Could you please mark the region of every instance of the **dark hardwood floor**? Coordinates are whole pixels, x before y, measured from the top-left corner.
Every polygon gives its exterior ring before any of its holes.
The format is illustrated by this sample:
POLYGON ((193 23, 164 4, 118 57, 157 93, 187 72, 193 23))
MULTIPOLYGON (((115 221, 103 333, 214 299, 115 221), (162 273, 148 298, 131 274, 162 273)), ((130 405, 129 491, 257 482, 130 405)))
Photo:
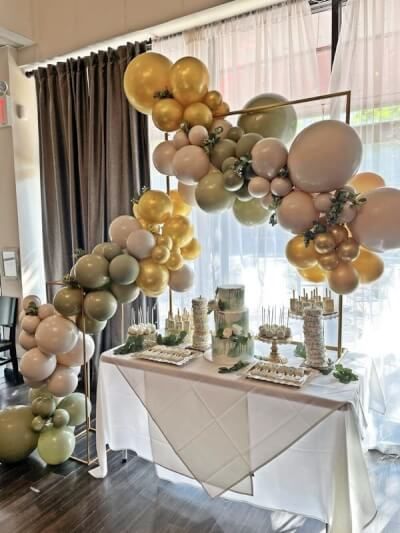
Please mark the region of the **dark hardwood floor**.
MULTIPOLYGON (((321 533, 326 530, 322 523, 287 513, 265 511, 243 503, 230 502, 222 498, 210 499, 202 490, 184 485, 174 484, 158 479, 153 465, 129 453, 127 462, 123 465, 120 453, 111 452, 109 456, 109 475, 103 480, 97 480, 88 475, 86 467, 70 461, 58 467, 47 467, 38 456, 32 455, 27 461, 9 466, 0 464, 0 533, 98 533, 273 533, 321 533)), ((369 454, 370 467, 380 511, 376 520, 368 529, 368 533, 400 533, 400 461, 382 458, 379 454, 369 454)), ((28 389, 24 386, 13 387, 6 385, 1 371, 0 378, 0 408, 26 402, 28 389)), ((91 444, 94 450, 94 438, 91 444)))

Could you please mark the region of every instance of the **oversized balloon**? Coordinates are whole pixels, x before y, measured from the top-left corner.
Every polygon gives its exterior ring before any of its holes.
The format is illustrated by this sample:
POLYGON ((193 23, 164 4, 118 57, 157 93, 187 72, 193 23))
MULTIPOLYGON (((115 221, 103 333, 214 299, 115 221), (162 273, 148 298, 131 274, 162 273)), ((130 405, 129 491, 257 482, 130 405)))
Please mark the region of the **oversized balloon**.
POLYGON ((303 235, 299 235, 289 240, 286 246, 286 256, 289 263, 298 268, 303 269, 307 269, 315 266, 317 262, 317 258, 313 241, 309 242, 308 246, 305 245, 304 239, 303 235))
POLYGON ((117 301, 111 292, 103 290, 93 291, 85 295, 84 304, 84 313, 90 318, 97 321, 105 321, 113 317, 117 310, 118 305, 117 301))
POLYGON ((54 298, 53 304, 58 313, 66 317, 71 316, 77 315, 81 312, 82 300, 82 292, 79 288, 64 287, 57 292, 54 298))
POLYGON ((244 202, 237 198, 233 205, 233 213, 237 221, 241 224, 247 226, 252 226, 264 224, 270 217, 270 213, 263 207, 258 198, 254 198, 249 201, 244 202))
POLYGON ((184 122, 190 127, 198 125, 202 126, 208 129, 211 127, 213 120, 213 116, 211 111, 204 103, 200 102, 196 102, 186 107, 184 111, 183 118, 184 122))
POLYGON ((58 397, 63 397, 74 392, 78 384, 78 377, 75 372, 71 368, 60 365, 58 365, 53 373, 50 377, 48 381, 47 386, 48 390, 53 394, 58 397))
MULTIPOLYGON (((85 403, 85 395, 81 393, 74 393, 67 396, 61 400, 57 407, 59 409, 63 409, 67 411, 70 415, 70 419, 69 424, 72 426, 76 426, 82 424, 85 420, 86 416, 85 414, 86 410, 85 403)), ((90 417, 92 406, 89 398, 86 398, 88 409, 88 414, 90 417)))
MULTIPOLYGON (((187 185, 180 181, 178 183, 178 191, 181 196, 186 203, 187 204, 193 207, 197 207, 197 202, 195 196, 196 186, 191 185, 187 185)), ((183 214, 181 213, 175 213, 178 214, 183 214)))
POLYGON ((19 405, 10 407, 0 411, 0 462, 5 463, 14 463, 22 460, 28 457, 37 446, 38 438, 38 434, 33 431, 31 427, 32 421, 34 417, 30 406, 19 405))
POLYGON ((168 195, 162 191, 156 190, 148 190, 142 194, 138 203, 138 210, 140 215, 146 222, 156 224, 162 224, 172 215, 173 205, 168 195))
MULTIPOLYGON (((246 133, 251 132, 257 133, 264 137, 272 137, 280 139, 285 143, 290 142, 296 133, 297 123, 297 117, 293 106, 289 105, 284 107, 251 113, 252 114, 242 114, 239 119, 238 124, 246 133)), ((280 95, 272 93, 267 93, 256 96, 246 103, 245 107, 246 109, 263 106, 268 106, 287 102, 286 98, 280 95)))
POLYGON ((385 187, 385 182, 383 178, 377 174, 372 172, 363 172, 356 175, 349 181, 349 185, 353 187, 358 193, 365 193, 381 187, 385 187))
POLYGON ((365 194, 366 201, 359 209, 357 216, 349 226, 353 238, 366 248, 377 252, 381 252, 400 247, 400 190, 388 187, 382 187, 371 191, 365 194))
POLYGON ((298 272, 302 278, 313 283, 320 283, 324 282, 326 278, 326 274, 325 273, 317 263, 315 266, 305 269, 298 269, 298 272))
POLYGON ((134 232, 129 235, 126 245, 128 250, 129 254, 139 260, 150 256, 153 248, 156 243, 155 239, 152 233, 146 230, 142 229, 134 232))
POLYGON ((287 164, 288 152, 285 145, 279 139, 271 138, 267 138, 259 141, 255 144, 251 151, 252 167, 255 173, 260 176, 265 178, 272 179, 276 177, 281 169, 287 164))
POLYGON ((95 344, 92 338, 88 335, 83 336, 83 332, 79 332, 78 339, 73 349, 68 352, 62 353, 57 354, 57 363, 66 367, 81 366, 84 364, 84 344, 83 340, 85 339, 85 343, 86 361, 89 361, 92 357, 94 353, 95 349, 95 344))
POLYGON ((177 178, 180 181, 188 185, 192 185, 201 180, 207 173, 209 166, 209 160, 207 154, 200 146, 188 145, 177 151, 173 159, 173 173, 177 178))
POLYGON ((169 132, 176 131, 182 123, 184 110, 182 105, 173 98, 164 98, 159 100, 153 105, 152 112, 152 116, 153 122, 158 129, 165 132, 169 132))
POLYGON ((127 215, 123 215, 114 219, 111 223, 109 229, 109 236, 112 242, 116 243, 122 248, 126 248, 126 241, 129 235, 136 230, 141 229, 141 226, 138 220, 131 216, 127 215))
POLYGON ((169 282, 169 286, 173 291, 180 292, 184 292, 188 290, 193 286, 194 280, 194 272, 189 266, 185 264, 178 270, 170 272, 169 282))
POLYGON ((168 236, 172 239, 175 245, 179 248, 188 244, 192 240, 193 236, 193 228, 189 221, 186 217, 179 215, 174 215, 164 224, 163 229, 163 235, 168 236))
POLYGON ((165 290, 168 284, 169 276, 168 269, 163 265, 155 263, 150 259, 145 259, 140 262, 140 272, 136 282, 138 287, 142 290, 145 295, 154 296, 152 297, 159 296, 165 290))
POLYGON ((200 182, 197 187, 195 193, 196 202, 202 210, 211 213, 223 211, 231 206, 234 198, 231 192, 227 191, 224 186, 224 176, 218 171, 212 171, 205 176, 200 182))
POLYGON ((136 279, 138 275, 139 271, 139 265, 136 259, 127 254, 123 254, 114 258, 110 263, 109 268, 109 272, 111 280, 115 283, 122 285, 129 285, 133 283, 136 279))
POLYGON ((54 315, 42 321, 36 331, 35 338, 39 349, 46 353, 52 354, 70 351, 74 346, 78 339, 78 330, 73 322, 60 316, 54 315))
POLYGON ((33 348, 25 352, 20 361, 20 371, 28 380, 37 381, 41 381, 47 379, 55 370, 57 362, 54 355, 47 355, 43 353, 37 348, 33 348))
POLYGON ((84 332, 88 334, 97 334, 101 332, 107 325, 107 321, 101 321, 101 322, 91 319, 90 317, 79 315, 77 318, 76 324, 80 331, 84 332))
POLYGON ((143 113, 150 114, 156 101, 154 95, 159 92, 165 91, 169 85, 169 76, 170 68, 172 64, 169 59, 160 54, 152 52, 148 52, 139 55, 131 61, 125 71, 124 78, 124 91, 129 102, 134 108, 143 113))
POLYGON ((111 283, 110 289, 112 293, 120 304, 129 303, 135 301, 138 297, 140 293, 140 289, 134 284, 128 285, 120 285, 115 283, 111 283))
POLYGON ((40 456, 48 465, 58 465, 63 463, 70 457, 74 450, 75 446, 75 435, 66 427, 58 427, 50 426, 40 433, 37 448, 40 456))
POLYGON ((328 282, 331 289, 338 294, 344 295, 353 292, 357 287, 359 283, 359 278, 358 274, 356 270, 353 266, 351 262, 341 262, 335 269, 328 273, 328 282))
POLYGON ((355 130, 345 123, 335 120, 324 120, 312 124, 300 132, 295 139, 289 151, 288 166, 291 180, 296 187, 306 192, 314 193, 323 192, 329 192, 343 187, 359 168, 362 154, 362 145, 359 137, 355 130))
POLYGON ((87 254, 80 258, 75 265, 75 278, 82 287, 89 289, 94 289, 102 287, 109 282, 108 271, 108 261, 103 257, 93 254, 87 254))
POLYGON ((191 211, 191 205, 185 202, 185 201, 181 194, 178 190, 171 190, 169 194, 173 207, 173 215, 177 215, 188 216, 191 211))
POLYGON ((379 256, 372 252, 368 250, 361 247, 360 252, 357 258, 353 261, 352 265, 358 273, 359 277, 360 283, 365 284, 371 283, 375 281, 380 278, 384 271, 384 262, 379 256))
POLYGON ((201 246, 199 242, 196 238, 193 238, 187 245, 181 248, 181 253, 183 258, 187 260, 193 260, 200 256, 201 250, 201 246))
MULTIPOLYGON (((155 167, 161 174, 168 175, 172 175, 174 171, 173 168, 173 159, 175 155, 177 150, 177 146, 171 141, 164 141, 157 145, 153 152, 152 160, 155 167)), ((186 136, 182 131, 182 134, 186 136)))
POLYGON ((200 102, 205 96, 208 90, 209 75, 207 68, 199 59, 192 57, 183 57, 172 66, 169 73, 169 81, 173 96, 177 100, 185 107, 196 102, 200 102))
POLYGON ((302 233, 311 228, 316 220, 318 220, 319 215, 314 206, 312 198, 310 195, 304 192, 298 190, 290 193, 286 196, 283 199, 277 210, 277 218, 280 225, 286 229, 298 234, 302 233))

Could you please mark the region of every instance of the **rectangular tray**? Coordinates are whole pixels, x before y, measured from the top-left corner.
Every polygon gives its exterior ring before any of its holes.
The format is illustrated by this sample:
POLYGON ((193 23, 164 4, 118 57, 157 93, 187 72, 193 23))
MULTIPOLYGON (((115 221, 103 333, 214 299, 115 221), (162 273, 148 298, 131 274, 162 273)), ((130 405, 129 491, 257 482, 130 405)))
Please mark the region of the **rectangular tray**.
POLYGON ((186 348, 172 347, 160 346, 158 345, 133 355, 134 358, 148 360, 178 366, 182 366, 197 357, 198 357, 199 353, 186 348))
POLYGON ((273 370, 273 369, 285 371, 301 370, 297 367, 266 362, 257 362, 246 371, 245 378, 278 384, 285 385, 297 388, 301 388, 314 373, 308 369, 301 369, 304 371, 304 375, 295 379, 289 376, 285 376, 280 373, 276 373, 272 371, 268 372, 265 370, 269 369, 273 370))

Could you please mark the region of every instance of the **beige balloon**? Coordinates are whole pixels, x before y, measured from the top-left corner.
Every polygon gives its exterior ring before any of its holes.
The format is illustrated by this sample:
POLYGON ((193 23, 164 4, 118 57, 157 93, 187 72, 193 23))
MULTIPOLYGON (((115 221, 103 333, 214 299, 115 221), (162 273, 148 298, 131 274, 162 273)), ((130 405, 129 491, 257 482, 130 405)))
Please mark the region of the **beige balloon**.
POLYGON ((157 145, 153 152, 152 160, 155 167, 161 174, 168 175, 173 175, 173 167, 172 162, 177 150, 175 144, 171 141, 164 141, 157 145))
POLYGON ((57 365, 56 369, 50 377, 47 383, 47 388, 54 396, 59 397, 64 397, 74 392, 77 387, 78 383, 78 377, 72 368, 67 367, 59 365, 57 365))
POLYGON ((138 220, 131 216, 127 215, 121 215, 112 221, 109 228, 109 234, 110 240, 118 244, 122 248, 126 248, 126 241, 129 235, 134 231, 142 228, 138 220))
POLYGON ((39 349, 46 353, 52 354, 70 351, 78 340, 78 330, 73 322, 58 315, 54 315, 42 320, 36 331, 35 338, 39 349))
POLYGON ((152 233, 147 230, 141 229, 130 234, 127 240, 126 246, 128 251, 130 255, 139 260, 146 258, 151 256, 152 250, 156 244, 155 238, 152 233))
POLYGON ((23 329, 20 333, 19 338, 19 343, 21 347, 25 350, 30 350, 33 348, 37 347, 37 343, 34 335, 29 334, 25 331, 23 329))
POLYGON ((348 294, 352 292, 358 287, 359 281, 359 276, 357 272, 354 268, 351 262, 341 262, 336 268, 328 273, 328 282, 330 287, 335 293, 343 295, 348 294))
POLYGON ((279 139, 271 138, 267 138, 259 141, 255 144, 251 151, 252 167, 256 174, 265 178, 272 179, 276 177, 281 169, 287 164, 288 152, 286 146, 279 139))
POLYGON ((321 193, 314 197, 313 201, 314 203, 315 208, 319 211, 325 213, 329 211, 331 209, 332 205, 332 200, 333 198, 331 194, 327 193, 321 193))
POLYGON ((38 315, 40 319, 40 320, 44 320, 46 318, 55 314, 55 309, 53 305, 51 304, 43 304, 39 306, 38 311, 38 315))
POLYGON ((293 189, 293 185, 290 179, 287 178, 277 177, 271 181, 271 192, 275 195, 279 197, 283 197, 290 193, 293 189))
POLYGON ((28 380, 35 381, 42 381, 48 378, 54 371, 56 367, 57 361, 55 355, 46 355, 38 348, 34 348, 24 353, 19 364, 20 371, 28 380))
POLYGON ((187 134, 182 130, 178 130, 175 134, 172 140, 174 146, 176 150, 178 150, 184 146, 190 145, 189 140, 187 134))
POLYGON ((21 328, 29 334, 33 335, 35 332, 37 328, 40 323, 40 317, 31 315, 27 315, 22 319, 21 324, 21 328))
POLYGON ((312 227, 314 223, 318 218, 318 213, 315 208, 312 198, 309 194, 301 191, 293 191, 284 197, 280 205, 277 210, 277 215, 278 223, 284 228, 294 233, 299 234, 304 232, 312 227))
POLYGON ((173 159, 173 173, 177 178, 180 181, 188 185, 192 185, 202 179, 207 173, 209 166, 209 159, 204 149, 198 146, 188 145, 177 151, 173 159))
POLYGON ((83 348, 84 344, 83 340, 85 337, 86 362, 90 360, 94 353, 95 349, 95 345, 94 341, 91 336, 87 335, 83 336, 83 332, 79 332, 78 340, 72 350, 64 353, 60 353, 56 355, 57 361, 58 364, 69 367, 81 367, 84 363, 84 355, 83 348))
POLYGON ((254 198, 262 198, 267 195, 270 191, 270 182, 265 178, 258 176, 254 176, 256 177, 251 178, 248 184, 248 190, 250 194, 254 198))
POLYGON ((169 282, 169 286, 173 291, 180 292, 184 292, 188 290, 193 286, 194 280, 194 272, 186 263, 183 267, 178 270, 174 271, 170 271, 169 282))

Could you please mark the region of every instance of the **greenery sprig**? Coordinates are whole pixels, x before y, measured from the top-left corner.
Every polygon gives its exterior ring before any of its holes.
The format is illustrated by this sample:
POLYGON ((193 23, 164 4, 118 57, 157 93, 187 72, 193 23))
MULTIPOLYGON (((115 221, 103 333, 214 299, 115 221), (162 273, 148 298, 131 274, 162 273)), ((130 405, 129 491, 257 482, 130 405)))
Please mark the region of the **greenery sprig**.
POLYGON ((233 168, 235 173, 241 177, 247 179, 249 178, 249 174, 251 170, 251 165, 252 161, 250 155, 244 155, 246 156, 241 156, 238 161, 234 164, 233 168))
POLYGON ((219 367, 218 372, 222 374, 235 372, 247 366, 248 366, 249 363, 243 361, 239 361, 230 367, 219 367))
POLYGON ((38 307, 34 302, 30 302, 25 312, 25 315, 33 316, 37 316, 38 314, 38 307))
POLYGON ((203 145, 203 147, 205 151, 209 156, 216 144, 220 141, 222 132, 223 132, 223 128, 222 127, 218 127, 213 130, 215 131, 210 132, 208 138, 204 140, 203 145))
POLYGON ((343 366, 342 364, 336 364, 335 367, 333 374, 334 377, 344 384, 348 384, 354 381, 358 381, 358 377, 352 370, 352 369, 344 367, 343 366))
POLYGON ((361 205, 366 202, 367 199, 360 194, 354 192, 347 189, 338 189, 335 193, 332 199, 332 204, 330 209, 327 214, 327 222, 330 224, 334 224, 338 223, 340 217, 346 204, 356 207, 361 205))
POLYGON ((172 346, 176 346, 182 343, 186 337, 187 333, 186 331, 181 331, 178 335, 172 334, 168 335, 164 337, 160 334, 157 335, 157 344, 159 345, 172 346))
POLYGON ((73 288, 80 288, 80 286, 77 280, 69 273, 66 273, 63 278, 63 282, 66 287, 73 288))
POLYGON ((127 355, 125 354, 134 353, 140 351, 144 349, 144 336, 128 336, 127 340, 126 340, 125 344, 114 350, 114 354, 127 355))
POLYGON ((277 214, 276 212, 278 208, 282 201, 282 198, 274 195, 271 196, 273 196, 273 200, 270 206, 270 209, 272 212, 269 219, 269 225, 270 223, 273 227, 274 226, 278 223, 277 218, 277 214))
POLYGON ((173 98, 173 94, 167 89, 163 89, 165 90, 161 90, 154 93, 153 97, 156 99, 160 99, 173 98))
POLYGON ((80 248, 78 248, 73 251, 73 262, 75 263, 82 257, 88 253, 84 250, 80 248))
POLYGON ((314 224, 312 228, 308 230, 304 233, 304 239, 305 247, 308 247, 310 242, 314 239, 317 234, 325 233, 327 230, 327 226, 318 221, 314 221, 314 224))

